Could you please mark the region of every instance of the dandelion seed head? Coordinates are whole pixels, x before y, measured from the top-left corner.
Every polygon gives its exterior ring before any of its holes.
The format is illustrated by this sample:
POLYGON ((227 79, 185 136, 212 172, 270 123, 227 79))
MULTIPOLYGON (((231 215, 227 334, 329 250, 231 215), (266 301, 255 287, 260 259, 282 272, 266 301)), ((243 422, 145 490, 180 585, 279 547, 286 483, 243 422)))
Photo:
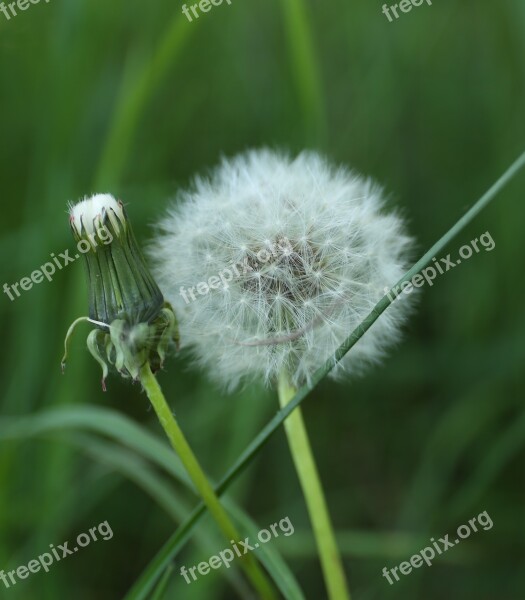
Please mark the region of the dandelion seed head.
MULTIPOLYGON (((306 151, 295 158, 269 150, 257 150, 229 159, 224 159, 208 180, 197 178, 192 189, 182 192, 159 224, 159 231, 149 249, 157 279, 166 297, 174 307, 179 318, 182 345, 190 348, 197 362, 205 368, 212 379, 232 389, 243 380, 259 378, 272 383, 282 370, 287 370, 295 386, 309 381, 314 371, 326 361, 383 296, 385 287, 394 285, 407 269, 412 243, 400 215, 385 211, 382 189, 372 181, 346 169, 334 167, 318 154, 306 151), (179 290, 196 289, 198 282, 209 282, 214 275, 225 283, 203 295, 194 291, 195 300, 185 302, 179 290)), ((377 362, 397 338, 412 303, 407 295, 389 308, 347 354, 331 373, 336 377, 360 373, 367 364, 377 362)))

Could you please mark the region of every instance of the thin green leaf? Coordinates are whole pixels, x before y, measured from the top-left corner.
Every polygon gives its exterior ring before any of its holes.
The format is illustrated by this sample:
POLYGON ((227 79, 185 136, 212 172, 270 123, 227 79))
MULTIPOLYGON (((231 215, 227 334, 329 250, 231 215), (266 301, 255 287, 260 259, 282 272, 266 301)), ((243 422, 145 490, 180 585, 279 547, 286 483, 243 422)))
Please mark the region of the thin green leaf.
MULTIPOLYGON (((399 294, 401 284, 410 280, 431 262, 433 257, 441 253, 451 240, 474 219, 477 214, 486 206, 525 165, 525 151, 519 157, 474 205, 427 251, 399 281, 390 292, 381 299, 363 321, 348 337, 329 360, 313 374, 311 382, 301 388, 287 406, 277 413, 249 445, 221 480, 216 490, 219 495, 224 492, 260 451, 291 413, 335 366, 366 332, 399 294)), ((190 516, 168 540, 146 569, 127 595, 125 600, 143 600, 159 576, 177 553, 184 545, 189 537, 193 528, 205 511, 201 503, 190 516)))
POLYGON ((52 431, 78 429, 95 432, 112 438, 158 464, 174 477, 188 487, 193 490, 193 486, 181 464, 180 460, 167 444, 159 441, 156 437, 123 415, 110 409, 92 406, 71 406, 62 408, 55 408, 23 418, 18 417, 14 418, 4 417, 0 419, 0 439, 7 440, 41 435, 52 431))
POLYGON ((307 9, 303 0, 282 0, 281 5, 283 11, 289 49, 291 67, 297 90, 297 101, 301 108, 303 121, 303 129, 307 134, 309 143, 318 143, 324 134, 325 126, 325 112, 321 81, 312 37, 308 20, 307 9))
MULTIPOLYGON (((52 432, 79 429, 107 436, 117 441, 122 445, 135 451, 163 469, 184 485, 193 491, 193 487, 177 456, 168 445, 160 441, 152 434, 118 412, 106 408, 89 406, 74 406, 48 410, 39 414, 15 418, 5 417, 0 419, 0 440, 14 440, 46 434, 52 432)), ((189 513, 189 507, 181 503, 174 491, 156 475, 145 467, 143 461, 124 450, 89 436, 77 436, 72 441, 98 460, 110 465, 124 474, 149 493, 168 514, 178 523, 189 513)), ((304 598, 292 573, 279 555, 275 547, 268 546, 261 555, 261 560, 274 580, 276 585, 287 599, 298 600, 304 598)), ((256 532, 259 528, 245 513, 232 502, 228 500, 227 507, 234 519, 256 532)), ((213 544, 209 544, 208 548, 212 554, 223 547, 222 539, 217 539, 213 544)), ((153 589, 157 576, 148 588, 148 593, 153 589)), ((171 561, 167 561, 161 570, 165 569, 171 561)))
POLYGON ((152 595, 150 600, 162 600, 165 596, 166 591, 172 574, 173 574, 173 565, 169 565, 166 569, 162 577, 161 578, 157 587, 152 595))

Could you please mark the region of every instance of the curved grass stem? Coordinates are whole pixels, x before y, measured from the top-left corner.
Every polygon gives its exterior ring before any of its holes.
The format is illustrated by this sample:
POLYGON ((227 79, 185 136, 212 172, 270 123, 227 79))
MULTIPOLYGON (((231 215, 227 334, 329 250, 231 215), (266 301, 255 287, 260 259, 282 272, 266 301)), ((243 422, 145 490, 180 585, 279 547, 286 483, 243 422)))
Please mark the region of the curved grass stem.
MULTIPOLYGON (((218 498, 207 478, 183 433, 165 398, 158 382, 151 370, 148 362, 141 368, 140 379, 143 386, 162 426, 173 448, 177 452, 195 487, 211 515, 228 541, 242 539, 239 533, 218 498)), ((274 590, 265 573, 255 558, 250 554, 246 554, 241 557, 240 564, 260 597, 266 600, 274 600, 276 596, 274 590)))
MULTIPOLYGON (((429 249, 378 303, 335 352, 333 356, 314 372, 310 383, 302 386, 284 408, 278 413, 271 420, 249 444, 222 478, 216 488, 218 495, 228 488, 259 453, 289 416, 359 340, 393 301, 391 291, 399 290, 402 283, 409 280, 422 269, 430 264, 433 257, 440 253, 454 237, 460 233, 477 215, 525 166, 525 152, 523 152, 498 179, 450 229, 429 249)), ((175 531, 148 566, 126 596, 126 600, 144 600, 152 586, 175 555, 185 544, 193 528, 206 511, 201 503, 192 513, 176 532, 175 531)))
MULTIPOLYGON (((305 499, 319 555, 329 600, 350 600, 350 596, 341 557, 338 548, 320 478, 300 407, 297 407, 295 411, 289 415, 284 424, 292 456, 305 499)), ((287 372, 282 372, 277 386, 280 405, 284 409, 296 393, 296 389, 291 385, 287 372)))

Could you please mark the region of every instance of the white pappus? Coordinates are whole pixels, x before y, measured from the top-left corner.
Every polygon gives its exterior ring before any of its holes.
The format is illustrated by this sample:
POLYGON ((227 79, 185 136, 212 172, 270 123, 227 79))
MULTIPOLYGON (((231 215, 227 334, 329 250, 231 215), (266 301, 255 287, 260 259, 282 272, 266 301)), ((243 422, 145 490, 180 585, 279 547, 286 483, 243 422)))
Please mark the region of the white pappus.
MULTIPOLYGON (((315 152, 303 152, 295 158, 263 148, 223 161, 208 177, 197 178, 191 190, 182 192, 159 224, 159 232, 148 248, 158 283, 179 317, 182 348, 187 346, 212 379, 232 389, 244 379, 261 378, 270 383, 285 369, 294 385, 302 385, 327 360, 383 296, 385 287, 395 284, 406 270, 412 242, 399 215, 385 212, 382 189, 371 180, 343 168, 336 168, 315 152)), ((332 372, 332 376, 360 372, 367 363, 377 361, 397 338, 412 301, 407 297, 389 307, 332 372)))

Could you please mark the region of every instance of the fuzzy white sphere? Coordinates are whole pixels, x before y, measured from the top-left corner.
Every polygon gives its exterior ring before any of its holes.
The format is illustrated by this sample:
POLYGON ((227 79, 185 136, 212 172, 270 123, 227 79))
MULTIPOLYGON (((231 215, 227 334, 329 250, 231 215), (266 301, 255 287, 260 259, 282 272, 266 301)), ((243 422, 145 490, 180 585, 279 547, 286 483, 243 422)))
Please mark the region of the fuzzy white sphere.
MULTIPOLYGON (((306 152, 293 159, 270 150, 259 150, 223 161, 209 178, 198 178, 190 191, 182 192, 160 225, 158 235, 149 249, 161 288, 178 315, 182 345, 191 347, 196 358, 214 380, 232 389, 242 380, 259 377, 273 383, 282 370, 287 370, 294 384, 301 385, 327 360, 385 293, 385 287, 395 284, 407 269, 407 253, 411 245, 401 217, 383 212, 382 190, 370 180, 341 168, 336 169, 318 154, 306 152)), ((365 364, 376 361, 396 339, 410 303, 406 297, 392 305, 348 353, 331 374, 358 373, 365 364)))

